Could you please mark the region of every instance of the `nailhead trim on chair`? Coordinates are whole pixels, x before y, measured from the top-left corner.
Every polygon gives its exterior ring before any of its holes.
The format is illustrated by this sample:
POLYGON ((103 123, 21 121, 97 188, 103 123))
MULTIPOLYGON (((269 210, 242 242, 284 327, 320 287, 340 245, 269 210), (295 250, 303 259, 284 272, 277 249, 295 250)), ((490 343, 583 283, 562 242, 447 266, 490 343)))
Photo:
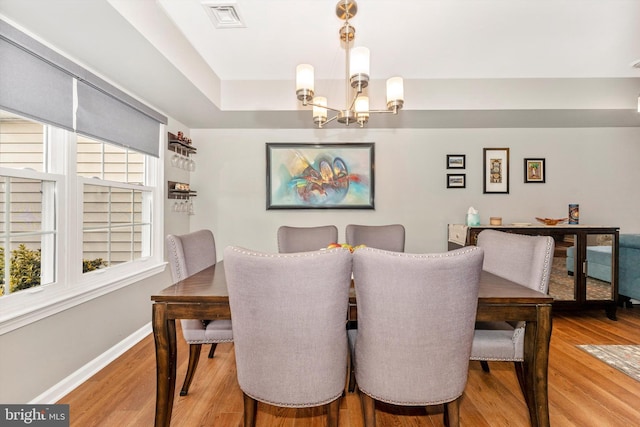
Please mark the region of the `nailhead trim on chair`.
MULTIPOLYGON (((311 257, 325 254, 338 250, 348 250, 345 248, 338 248, 326 249, 310 252, 288 253, 267 253, 259 252, 239 247, 230 247, 233 251, 247 255, 259 257, 272 258, 290 258, 311 257)), ((481 248, 474 246, 470 246, 457 250, 443 253, 425 254, 414 254, 401 252, 387 251, 368 247, 357 249, 355 250, 362 251, 360 250, 389 253, 393 256, 421 259, 428 258, 442 258, 453 257, 479 250, 481 248)))
POLYGON ((173 264, 175 267, 176 276, 181 280, 185 278, 187 272, 183 272, 181 264, 177 255, 176 244, 177 237, 175 236, 171 236, 170 240, 169 238, 169 242, 172 246, 172 249, 174 249, 170 252, 173 254, 173 264))
POLYGON ((255 400, 269 404, 275 406, 290 408, 305 408, 325 405, 334 401, 342 396, 343 391, 341 390, 337 395, 328 399, 322 401, 316 402, 311 402, 298 404, 294 405, 285 403, 278 402, 260 398, 250 394, 243 391, 245 394, 255 400))
POLYGON ((402 257, 407 258, 422 259, 427 258, 445 258, 458 256, 472 252, 480 249, 479 247, 473 246, 469 246, 456 250, 442 253, 422 254, 416 254, 403 252, 387 251, 380 249, 369 247, 358 249, 358 251, 362 250, 376 252, 383 252, 392 256, 402 257))
POLYGON ((327 249, 309 252, 287 253, 268 253, 258 252, 251 250, 239 247, 231 247, 232 251, 251 256, 266 258, 303 258, 307 257, 320 256, 336 251, 345 251, 349 249, 343 248, 327 249))
POLYGON ((433 401, 420 402, 416 402, 400 401, 386 399, 379 397, 364 390, 359 387, 359 391, 364 393, 376 400, 387 403, 402 406, 428 406, 449 403, 453 401, 463 395, 461 394, 451 398, 433 401))

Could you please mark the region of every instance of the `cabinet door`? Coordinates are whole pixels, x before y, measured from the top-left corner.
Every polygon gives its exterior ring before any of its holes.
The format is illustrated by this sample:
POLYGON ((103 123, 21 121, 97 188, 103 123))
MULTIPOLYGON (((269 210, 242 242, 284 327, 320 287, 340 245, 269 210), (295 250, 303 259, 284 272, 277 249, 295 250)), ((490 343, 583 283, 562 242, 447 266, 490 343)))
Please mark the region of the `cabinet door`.
POLYGON ((586 234, 586 261, 584 265, 584 272, 586 283, 586 300, 613 300, 614 296, 612 283, 613 279, 614 264, 613 260, 614 248, 614 234, 586 234))
POLYGON ((581 275, 581 269, 579 261, 580 257, 578 250, 578 236, 574 234, 551 233, 555 243, 555 248, 549 285, 549 294, 557 301, 576 301, 580 300, 580 288, 576 285, 581 275))

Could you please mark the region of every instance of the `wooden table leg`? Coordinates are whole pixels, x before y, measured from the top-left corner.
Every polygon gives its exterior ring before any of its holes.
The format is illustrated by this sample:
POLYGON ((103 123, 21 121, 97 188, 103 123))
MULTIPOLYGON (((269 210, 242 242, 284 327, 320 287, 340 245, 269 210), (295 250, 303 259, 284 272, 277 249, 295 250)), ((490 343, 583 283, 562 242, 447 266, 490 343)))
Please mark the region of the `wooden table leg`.
POLYGON ((536 307, 537 315, 537 322, 527 321, 525 330, 524 367, 524 376, 526 384, 526 398, 532 426, 541 427, 549 427, 548 380, 548 369, 549 347, 552 326, 551 315, 551 305, 541 304, 536 307))
POLYGON ((173 402, 175 392, 176 374, 176 352, 177 354, 175 319, 167 319, 166 304, 158 303, 153 303, 152 323, 154 334, 156 353, 157 377, 155 424, 156 427, 168 427, 170 424, 173 402))

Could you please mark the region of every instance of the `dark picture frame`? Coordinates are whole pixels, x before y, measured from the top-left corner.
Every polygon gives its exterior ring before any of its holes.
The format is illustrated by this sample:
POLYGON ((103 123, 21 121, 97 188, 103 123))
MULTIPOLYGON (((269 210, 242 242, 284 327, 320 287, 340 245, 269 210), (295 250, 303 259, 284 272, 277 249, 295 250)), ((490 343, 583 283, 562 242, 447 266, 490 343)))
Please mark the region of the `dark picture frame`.
POLYGON ((447 154, 446 159, 447 157, 447 169, 465 169, 466 165, 466 155, 462 154, 447 154))
POLYGON ((447 188, 466 188, 466 174, 447 174, 447 188))
POLYGON ((277 209, 375 209, 374 200, 375 143, 266 143, 266 210, 277 209))
POLYGON ((524 183, 546 183, 546 163, 545 158, 524 158, 524 183))
POLYGON ((483 193, 488 194, 509 194, 509 148, 483 148, 483 193))

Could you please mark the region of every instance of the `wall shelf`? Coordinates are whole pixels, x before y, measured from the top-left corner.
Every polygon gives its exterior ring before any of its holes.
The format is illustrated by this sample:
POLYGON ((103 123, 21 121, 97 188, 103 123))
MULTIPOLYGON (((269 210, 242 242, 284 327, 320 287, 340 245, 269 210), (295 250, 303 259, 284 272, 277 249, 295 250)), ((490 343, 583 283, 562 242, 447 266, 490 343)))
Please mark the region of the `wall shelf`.
POLYGON ((168 188, 167 195, 168 199, 180 199, 187 200, 197 196, 197 191, 190 189, 189 184, 172 181, 168 181, 168 188), (181 189, 185 187, 187 189, 181 189))

